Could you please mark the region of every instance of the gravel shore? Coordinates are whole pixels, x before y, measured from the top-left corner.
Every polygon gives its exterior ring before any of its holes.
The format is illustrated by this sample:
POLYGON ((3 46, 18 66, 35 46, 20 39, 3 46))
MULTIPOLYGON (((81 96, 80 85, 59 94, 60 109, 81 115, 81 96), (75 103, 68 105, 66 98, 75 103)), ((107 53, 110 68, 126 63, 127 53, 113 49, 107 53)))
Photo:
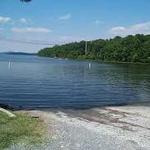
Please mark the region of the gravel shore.
POLYGON ((122 107, 115 107, 97 108, 86 110, 66 110, 44 111, 40 111, 36 110, 32 111, 25 111, 29 114, 34 117, 40 117, 45 123, 48 127, 47 138, 43 144, 36 147, 34 146, 28 146, 21 144, 11 146, 10 149, 13 150, 21 149, 24 150, 28 149, 37 150, 37 149, 42 150, 149 150, 150 148, 150 107, 140 106, 126 106, 122 107))

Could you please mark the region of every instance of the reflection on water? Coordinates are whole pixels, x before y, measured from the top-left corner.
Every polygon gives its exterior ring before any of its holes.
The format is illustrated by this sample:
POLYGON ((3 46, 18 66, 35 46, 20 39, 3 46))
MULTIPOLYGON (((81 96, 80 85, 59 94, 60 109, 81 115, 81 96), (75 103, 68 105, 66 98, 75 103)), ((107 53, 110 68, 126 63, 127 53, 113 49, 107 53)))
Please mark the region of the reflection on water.
POLYGON ((44 58, 39 57, 35 56, 25 56, 0 54, 0 103, 7 104, 14 106, 21 106, 26 108, 49 107, 76 107, 80 108, 87 107, 91 107, 109 105, 116 105, 132 103, 150 102, 150 65, 121 64, 104 64, 92 62, 78 61, 58 59, 44 58))

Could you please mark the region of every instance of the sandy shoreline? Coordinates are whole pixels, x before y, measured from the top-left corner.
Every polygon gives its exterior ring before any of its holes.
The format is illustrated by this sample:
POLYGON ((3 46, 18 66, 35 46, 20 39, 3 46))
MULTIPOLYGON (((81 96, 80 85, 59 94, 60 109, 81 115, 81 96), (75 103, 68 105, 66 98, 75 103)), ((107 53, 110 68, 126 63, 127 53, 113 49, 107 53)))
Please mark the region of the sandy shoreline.
MULTIPOLYGON (((87 110, 66 110, 44 111, 35 110, 27 111, 23 111, 34 117, 40 117, 45 123, 48 127, 48 137, 49 141, 37 148, 32 147, 32 149, 58 150, 62 149, 65 150, 114 150, 146 150, 150 149, 150 107, 142 106, 125 106, 121 107, 115 107, 95 108, 87 110)), ((20 148, 18 144, 18 149, 20 148)), ((13 147, 10 148, 13 149, 13 147)))

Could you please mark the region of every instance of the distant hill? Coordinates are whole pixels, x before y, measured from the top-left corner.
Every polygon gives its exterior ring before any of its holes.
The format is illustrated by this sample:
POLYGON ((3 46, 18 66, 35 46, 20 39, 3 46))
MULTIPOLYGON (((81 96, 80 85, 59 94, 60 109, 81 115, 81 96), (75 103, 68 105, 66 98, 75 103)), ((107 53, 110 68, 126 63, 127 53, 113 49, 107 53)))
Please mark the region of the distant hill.
POLYGON ((20 52, 3 52, 0 54, 4 54, 15 55, 36 55, 36 53, 32 53, 20 52))

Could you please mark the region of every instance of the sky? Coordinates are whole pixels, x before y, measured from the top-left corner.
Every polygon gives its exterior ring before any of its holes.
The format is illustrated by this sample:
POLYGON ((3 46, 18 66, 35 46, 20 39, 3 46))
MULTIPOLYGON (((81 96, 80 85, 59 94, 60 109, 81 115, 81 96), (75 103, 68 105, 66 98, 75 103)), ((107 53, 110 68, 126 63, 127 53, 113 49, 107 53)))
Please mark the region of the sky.
POLYGON ((111 38, 115 36, 126 36, 130 34, 150 34, 150 0, 33 0, 29 3, 24 3, 17 0, 0 0, 0 52, 10 51, 35 52, 39 51, 41 48, 48 47, 55 44, 62 44, 75 41, 88 40, 92 40, 101 38, 105 39, 107 38, 111 38))

